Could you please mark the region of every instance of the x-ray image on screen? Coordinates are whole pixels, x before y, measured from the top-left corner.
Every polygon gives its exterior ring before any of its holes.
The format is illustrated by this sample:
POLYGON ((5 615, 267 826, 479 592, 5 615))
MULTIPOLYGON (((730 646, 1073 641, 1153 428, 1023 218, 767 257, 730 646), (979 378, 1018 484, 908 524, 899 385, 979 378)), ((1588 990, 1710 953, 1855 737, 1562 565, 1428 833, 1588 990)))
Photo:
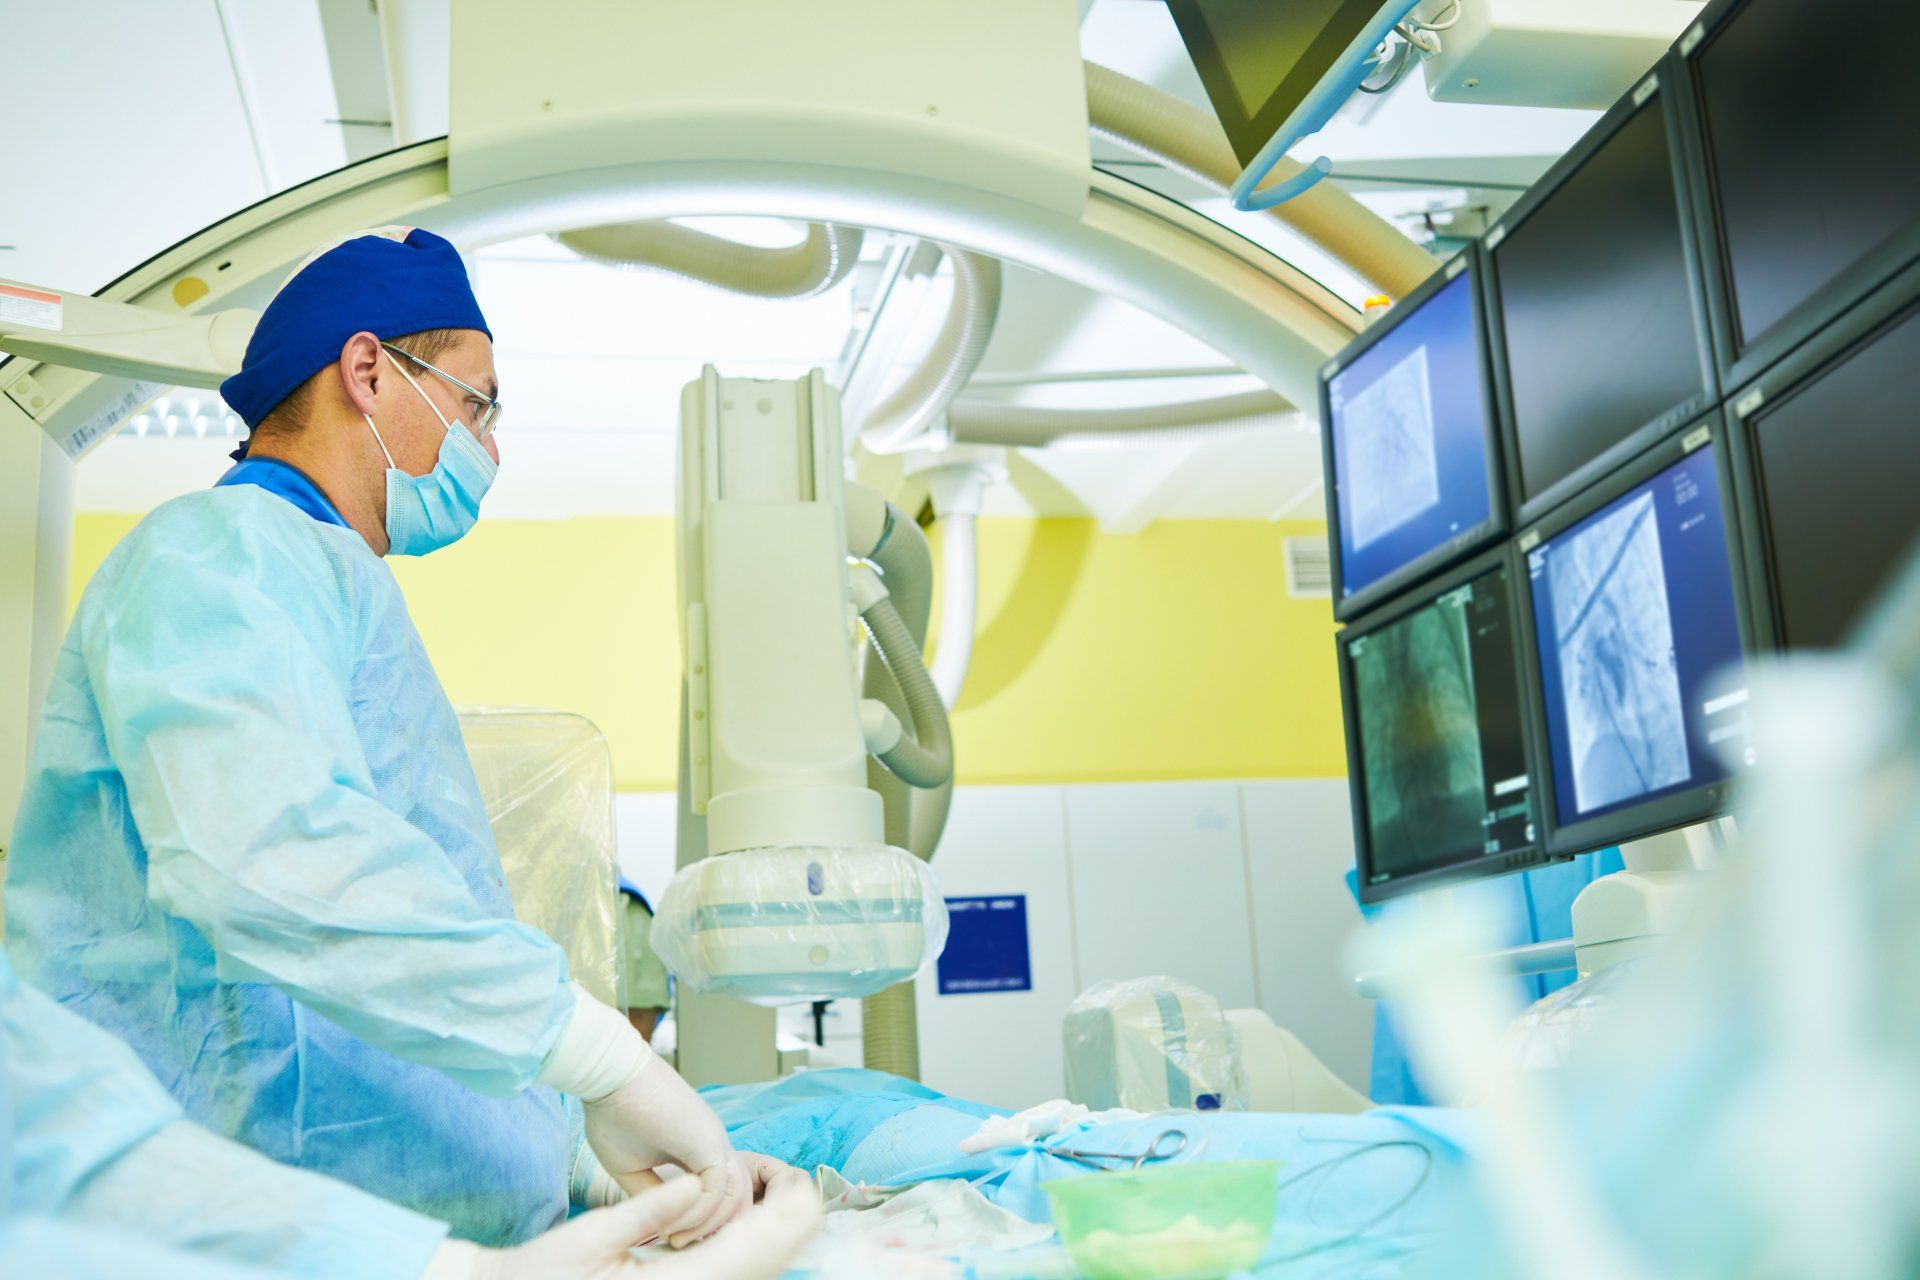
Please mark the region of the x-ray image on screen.
POLYGON ((1485 837, 1486 789, 1469 633, 1469 592, 1458 593, 1358 642, 1351 649, 1374 866, 1391 870, 1428 859, 1434 851, 1466 847, 1477 854, 1485 837))
POLYGON ((1336 594, 1345 606, 1363 593, 1383 594, 1387 580, 1420 567, 1435 568, 1491 533, 1498 516, 1494 488, 1494 420, 1473 270, 1465 265, 1425 299, 1413 299, 1370 330, 1358 352, 1331 366, 1324 385, 1331 515, 1338 554, 1336 594))
POLYGON ((1687 781, 1690 771, 1684 713, 1654 497, 1645 492, 1574 532, 1548 561, 1553 643, 1556 647, 1577 810, 1584 813, 1687 781))
POLYGON ((1423 344, 1413 349, 1385 374, 1344 405, 1345 424, 1352 460, 1348 474, 1348 495, 1354 549, 1364 549, 1392 531, 1435 506, 1440 496, 1427 348, 1423 344))

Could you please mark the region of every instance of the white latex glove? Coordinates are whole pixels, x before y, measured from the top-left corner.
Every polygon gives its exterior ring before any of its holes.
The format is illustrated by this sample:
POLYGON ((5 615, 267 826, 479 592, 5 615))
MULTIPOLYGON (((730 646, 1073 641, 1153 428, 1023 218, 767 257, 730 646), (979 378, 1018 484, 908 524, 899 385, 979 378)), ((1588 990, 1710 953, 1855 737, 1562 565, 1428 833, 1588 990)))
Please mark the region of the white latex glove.
POLYGON ((685 1216, 701 1195, 695 1178, 677 1178, 611 1207, 586 1213, 521 1246, 491 1251, 464 1241, 446 1241, 420 1280, 771 1280, 780 1275, 812 1234, 819 1214, 817 1199, 809 1184, 780 1180, 761 1205, 748 1209, 727 1229, 705 1243, 677 1255, 647 1259, 633 1256, 629 1250, 660 1238, 666 1226, 685 1216))
MULTIPOLYGON (((625 1201, 629 1193, 602 1168, 590 1148, 583 1147, 578 1159, 581 1167, 576 1167, 572 1198, 576 1204, 588 1209, 602 1208, 625 1201)), ((805 1173, 772 1157, 750 1152, 737 1152, 735 1157, 744 1171, 752 1202, 759 1203, 772 1186, 787 1180, 809 1181, 805 1173)))
POLYGON ((541 1082, 580 1098, 585 1108, 585 1138, 607 1173, 626 1191, 636 1195, 659 1184, 661 1168, 676 1165, 697 1180, 699 1194, 665 1232, 670 1245, 681 1247, 718 1231, 752 1201, 746 1169, 735 1159, 723 1125, 711 1109, 675 1071, 655 1054, 624 1016, 576 986, 576 1008, 538 1075, 541 1082))
POLYGON ((739 1152, 736 1157, 746 1172, 752 1200, 758 1204, 775 1188, 794 1181, 810 1185, 810 1181, 805 1173, 775 1158, 751 1152, 739 1152))

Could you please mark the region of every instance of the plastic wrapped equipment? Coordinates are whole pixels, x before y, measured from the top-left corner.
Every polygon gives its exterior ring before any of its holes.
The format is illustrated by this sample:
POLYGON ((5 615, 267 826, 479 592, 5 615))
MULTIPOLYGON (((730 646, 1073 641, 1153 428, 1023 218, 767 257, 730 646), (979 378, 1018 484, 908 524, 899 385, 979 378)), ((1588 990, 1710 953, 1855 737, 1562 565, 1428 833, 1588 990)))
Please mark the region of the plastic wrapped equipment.
POLYGON ((927 864, 900 849, 885 845, 769 847, 710 857, 679 871, 660 900, 652 933, 653 946, 675 977, 694 991, 728 995, 765 1005, 869 996, 918 975, 944 948, 948 930, 947 912, 927 864))
POLYGON ((1565 1064, 1574 1050, 1632 981, 1643 961, 1629 960, 1597 971, 1534 1002, 1508 1028, 1503 1038, 1503 1049, 1511 1064, 1522 1070, 1553 1070, 1565 1064))
POLYGON ((618 871, 613 824, 613 786, 610 754, 603 734, 585 717, 561 712, 463 707, 458 718, 502 862, 516 918, 553 938, 567 953, 572 977, 596 997, 614 1003, 618 980, 618 871))
POLYGON ((1067 1096, 1098 1111, 1119 1107, 1146 1112, 1172 1108, 1247 1110, 1248 1099, 1239 1038, 1216 998, 1197 988, 1164 976, 1095 984, 1069 1005, 1063 1023, 1067 1096))

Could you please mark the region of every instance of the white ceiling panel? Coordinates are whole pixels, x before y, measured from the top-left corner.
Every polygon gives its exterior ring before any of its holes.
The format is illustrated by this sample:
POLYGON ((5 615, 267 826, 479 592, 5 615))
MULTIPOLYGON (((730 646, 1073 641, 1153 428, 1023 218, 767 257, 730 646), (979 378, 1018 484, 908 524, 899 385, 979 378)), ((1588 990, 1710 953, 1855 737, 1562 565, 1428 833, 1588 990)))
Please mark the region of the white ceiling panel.
POLYGON ((6 32, 6 68, 0 76, 0 117, 10 122, 7 178, 0 183, 1 275, 89 293, 174 242, 266 194, 215 3, 210 0, 90 0, 86 3, 2 0, 0 26, 6 32))

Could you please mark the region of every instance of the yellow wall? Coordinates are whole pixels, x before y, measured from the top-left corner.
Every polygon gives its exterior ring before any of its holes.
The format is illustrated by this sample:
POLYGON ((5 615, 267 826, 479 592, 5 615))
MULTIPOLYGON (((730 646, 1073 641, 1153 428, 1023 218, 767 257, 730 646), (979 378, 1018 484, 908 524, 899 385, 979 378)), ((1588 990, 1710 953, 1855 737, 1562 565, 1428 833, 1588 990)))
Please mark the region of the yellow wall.
MULTIPOLYGON (((981 528, 982 601, 972 673, 953 722, 963 784, 1340 775, 1344 761, 1328 601, 1295 601, 1286 595, 1282 539, 1323 532, 1318 522, 1162 521, 1133 536, 1107 535, 1085 519, 983 519, 981 528)), ((665 790, 673 787, 679 658, 675 629, 672 522, 664 518, 588 518, 564 521, 483 521, 462 543, 426 559, 393 561, 420 630, 452 698, 460 703, 561 708, 587 714, 608 734, 621 790, 665 790)), ((88 514, 78 518, 74 553, 75 597, 104 555, 138 517, 88 514)))

